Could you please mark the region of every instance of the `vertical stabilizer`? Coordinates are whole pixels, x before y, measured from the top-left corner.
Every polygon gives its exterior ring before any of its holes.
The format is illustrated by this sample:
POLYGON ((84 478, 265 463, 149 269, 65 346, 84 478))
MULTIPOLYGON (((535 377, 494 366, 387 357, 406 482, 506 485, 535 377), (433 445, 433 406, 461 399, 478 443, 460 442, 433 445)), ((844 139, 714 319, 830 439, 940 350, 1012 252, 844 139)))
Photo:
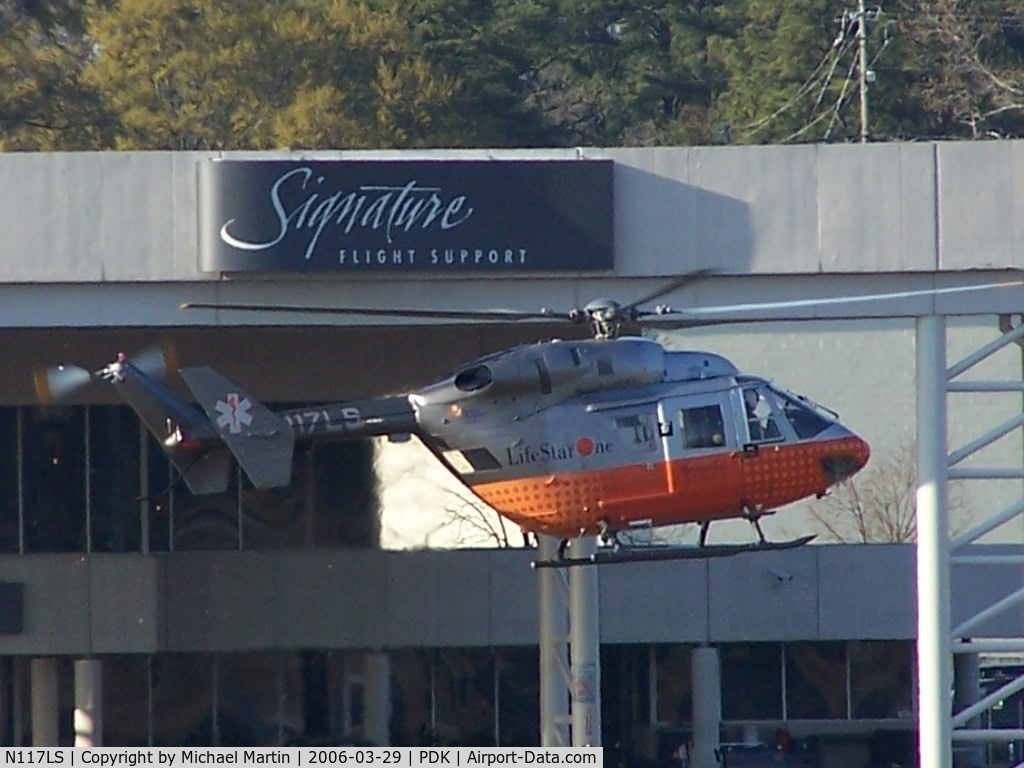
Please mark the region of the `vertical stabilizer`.
POLYGON ((294 433, 291 427, 280 417, 242 389, 209 367, 182 368, 179 373, 194 394, 198 402, 255 487, 261 489, 285 486, 291 482, 294 433))

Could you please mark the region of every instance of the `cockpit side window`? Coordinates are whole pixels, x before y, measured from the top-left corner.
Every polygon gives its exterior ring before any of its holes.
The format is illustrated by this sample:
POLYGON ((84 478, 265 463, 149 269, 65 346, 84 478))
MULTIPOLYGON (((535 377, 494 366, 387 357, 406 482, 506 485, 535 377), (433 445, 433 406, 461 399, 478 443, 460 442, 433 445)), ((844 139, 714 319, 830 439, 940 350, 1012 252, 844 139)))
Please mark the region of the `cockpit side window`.
POLYGON ((777 407, 773 405, 770 391, 758 386, 747 386, 742 389, 742 396, 749 440, 753 444, 769 442, 777 442, 785 439, 785 435, 779 425, 777 407))

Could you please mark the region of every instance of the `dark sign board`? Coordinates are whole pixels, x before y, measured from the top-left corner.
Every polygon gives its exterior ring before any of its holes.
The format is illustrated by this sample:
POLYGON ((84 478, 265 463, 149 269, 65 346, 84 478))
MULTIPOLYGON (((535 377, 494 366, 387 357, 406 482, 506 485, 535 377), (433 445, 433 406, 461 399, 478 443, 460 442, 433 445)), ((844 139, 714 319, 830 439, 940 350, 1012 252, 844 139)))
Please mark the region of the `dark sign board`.
POLYGON ((0 582, 0 635, 22 634, 24 625, 24 584, 19 582, 0 582))
POLYGON ((613 268, 613 163, 609 160, 553 161, 486 161, 411 160, 401 161, 205 161, 199 166, 200 268, 205 271, 467 272, 606 271, 613 268))

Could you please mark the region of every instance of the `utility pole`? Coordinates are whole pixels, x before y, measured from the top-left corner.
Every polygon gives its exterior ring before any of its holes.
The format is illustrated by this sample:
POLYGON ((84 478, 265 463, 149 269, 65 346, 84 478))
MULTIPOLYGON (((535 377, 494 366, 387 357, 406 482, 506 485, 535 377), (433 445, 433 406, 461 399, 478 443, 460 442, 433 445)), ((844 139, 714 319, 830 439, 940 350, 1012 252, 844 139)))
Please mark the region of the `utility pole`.
MULTIPOLYGON (((845 56, 848 42, 856 38, 857 48, 856 66, 859 96, 860 116, 859 139, 860 143, 867 143, 870 135, 869 124, 868 90, 875 81, 875 72, 869 68, 867 45, 868 27, 869 22, 877 22, 883 13, 880 6, 866 8, 866 0, 857 0, 856 9, 843 9, 841 15, 833 20, 839 24, 839 31, 832 44, 833 49, 839 49, 838 55, 845 56)), ((847 90, 848 80, 836 106, 836 115, 844 103, 847 90)), ((886 34, 881 44, 882 49, 888 44, 888 35, 886 34)))
POLYGON ((858 20, 857 33, 859 65, 860 129, 860 143, 868 143, 868 100, 867 93, 868 87, 867 52, 867 20, 865 4, 865 0, 858 0, 858 7, 857 16, 858 20))

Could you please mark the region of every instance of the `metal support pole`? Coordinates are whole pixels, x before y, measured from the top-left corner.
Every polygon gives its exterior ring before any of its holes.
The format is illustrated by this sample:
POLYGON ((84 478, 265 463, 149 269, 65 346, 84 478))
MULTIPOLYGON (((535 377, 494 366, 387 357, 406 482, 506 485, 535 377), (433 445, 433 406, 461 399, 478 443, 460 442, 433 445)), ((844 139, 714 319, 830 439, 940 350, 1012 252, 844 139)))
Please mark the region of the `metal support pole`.
MULTIPOLYGON (((979 653, 962 653, 954 657, 954 709, 961 710, 976 703, 981 697, 981 683, 979 657, 979 653)), ((984 749, 980 745, 957 752, 954 763, 960 768, 978 768, 984 764, 984 749)), ((966 724, 967 728, 976 729, 981 725, 980 718, 976 717, 966 724)))
POLYGON ((917 488, 917 595, 920 764, 932 768, 952 768, 951 720, 951 697, 952 675, 951 662, 949 564, 947 489, 946 352, 946 324, 943 316, 931 315, 918 318, 916 326, 917 422, 918 483, 917 488))
POLYGON ((693 702, 693 746, 689 764, 694 768, 717 768, 716 751, 720 745, 721 698, 719 649, 712 647, 695 647, 691 653, 692 696, 693 702))
POLYGON ((58 663, 56 658, 47 657, 45 658, 32 658, 30 665, 32 747, 59 747, 58 706, 58 663))
MULTIPOLYGON (((602 746, 601 729, 599 599, 598 570, 596 566, 573 567, 569 576, 570 590, 570 649, 572 692, 572 746, 602 746)), ((571 547, 572 557, 586 558, 597 551, 597 540, 594 536, 574 540, 571 547)))
POLYGON ((385 651, 367 652, 364 658, 363 687, 364 693, 364 738, 375 746, 390 746, 391 692, 391 675, 390 658, 385 651))
MULTIPOLYGON (((539 596, 539 663, 540 685, 540 746, 545 747, 562 747, 571 746, 568 731, 569 713, 569 696, 567 684, 567 649, 568 633, 563 574, 558 568, 537 568, 539 596)), ((550 560, 556 557, 560 540, 549 536, 538 535, 538 560, 550 560)))
POLYGON ((75 747, 103 747, 103 717, 102 666, 100 661, 95 659, 79 659, 74 662, 74 681, 75 703, 74 717, 75 747))

